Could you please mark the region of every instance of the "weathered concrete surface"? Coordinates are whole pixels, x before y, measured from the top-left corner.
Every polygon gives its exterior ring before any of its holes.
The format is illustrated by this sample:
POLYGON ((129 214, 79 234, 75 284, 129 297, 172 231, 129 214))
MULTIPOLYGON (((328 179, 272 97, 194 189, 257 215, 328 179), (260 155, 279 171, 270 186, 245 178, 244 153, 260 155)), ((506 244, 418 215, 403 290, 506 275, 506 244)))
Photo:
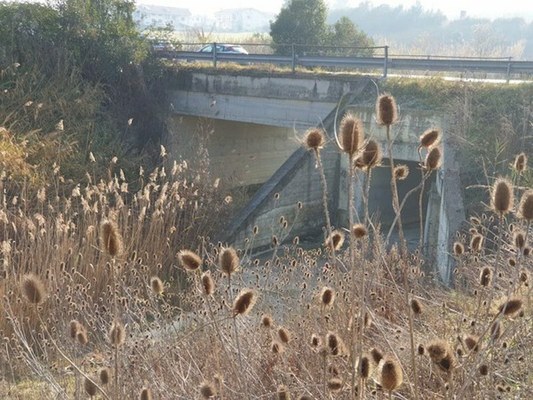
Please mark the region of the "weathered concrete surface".
MULTIPOLYGON (((391 223, 394 215, 391 204, 390 183, 387 155, 386 130, 376 125, 373 103, 376 97, 376 90, 370 79, 361 78, 348 82, 325 82, 315 79, 228 76, 189 73, 173 92, 173 101, 175 133, 171 139, 174 148, 183 149, 194 128, 194 116, 210 123, 210 152, 213 165, 219 176, 233 176, 238 185, 263 184, 250 201, 238 214, 227 229, 225 239, 238 247, 266 248, 270 245, 274 236, 280 241, 291 239, 294 235, 321 235, 325 224, 322 203, 323 191, 314 155, 300 147, 294 139, 294 129, 301 133, 308 126, 322 126, 328 131, 329 143, 321 154, 328 187, 328 203, 334 226, 347 226, 347 186, 346 159, 338 153, 333 137, 334 127, 344 112, 354 112, 363 122, 366 134, 381 143, 385 158, 382 166, 373 172, 370 196, 370 212, 380 215, 384 227, 391 223), (339 116, 334 110, 338 106, 339 116)), ((442 170, 427 182, 423 206, 426 211, 425 226, 425 247, 434 260, 442 280, 448 282, 453 261, 449 253, 454 234, 464 218, 458 170, 449 141, 445 140, 443 145, 445 154, 442 170)), ((393 127, 393 154, 397 164, 406 162, 411 172, 409 178, 399 183, 400 198, 419 182, 418 138, 427 128, 442 127, 443 137, 447 138, 445 118, 432 112, 403 108, 400 113, 400 122, 393 127)), ((405 224, 418 224, 418 194, 414 194, 401 215, 405 224)), ((358 212, 362 215, 360 194, 355 196, 358 212)))

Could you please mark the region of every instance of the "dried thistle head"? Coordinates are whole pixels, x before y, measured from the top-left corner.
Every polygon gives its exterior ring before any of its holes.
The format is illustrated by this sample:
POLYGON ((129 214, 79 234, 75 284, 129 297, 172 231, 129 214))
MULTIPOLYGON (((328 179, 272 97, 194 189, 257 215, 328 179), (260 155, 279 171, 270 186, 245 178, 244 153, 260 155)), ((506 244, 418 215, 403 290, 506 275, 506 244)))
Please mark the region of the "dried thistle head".
POLYGON ((396 102, 393 96, 389 94, 384 94, 379 96, 376 103, 376 118, 378 125, 383 126, 389 126, 397 122, 398 119, 396 102))
POLYGON ((177 256, 180 263, 183 268, 188 271, 193 271, 198 269, 202 265, 202 260, 200 256, 193 252, 189 250, 182 250, 178 252, 177 256))
POLYGON ((220 268, 226 275, 230 275, 238 270, 239 266, 239 258, 236 251, 233 247, 226 247, 221 250, 219 257, 219 264, 220 268))
POLYGON ((438 147, 432 147, 428 153, 425 160, 424 164, 424 168, 428 171, 432 171, 437 169, 440 168, 442 161, 442 153, 440 148, 438 147))
POLYGON ((160 278, 156 276, 152 276, 150 280, 150 284, 152 291, 157 295, 159 295, 163 294, 164 290, 164 285, 160 278))
POLYGON ((119 321, 114 321, 108 334, 109 338, 111 344, 116 347, 120 346, 124 343, 125 339, 125 329, 121 322, 117 322, 119 321))
POLYGON ((353 115, 349 113, 343 117, 340 126, 340 135, 339 139, 342 151, 352 156, 361 148, 363 144, 364 136, 363 126, 361 120, 353 115))
POLYGON ((122 238, 119 232, 118 228, 114 222, 106 219, 101 222, 100 227, 100 238, 102 247, 104 251, 112 257, 116 257, 120 256, 123 250, 123 245, 122 238))
POLYGON ((212 295, 214 292, 215 286, 214 281, 211 275, 210 271, 205 271, 201 276, 201 278, 203 293, 208 296, 212 295))
POLYGON ((317 151, 323 148, 326 142, 325 134, 323 129, 317 128, 312 128, 307 130, 304 136, 304 141, 303 139, 304 144, 307 149, 317 151))
POLYGON ((406 165, 403 164, 395 166, 394 171, 394 178, 397 180, 404 180, 408 177, 409 173, 409 167, 406 165))
POLYGON ((322 342, 321 338, 317 335, 316 334, 312 334, 311 337, 310 344, 312 348, 317 349, 320 345, 321 347, 322 342))
POLYGON ((45 287, 43 283, 40 278, 35 275, 31 273, 25 275, 22 277, 21 288, 22 294, 26 300, 30 303, 38 305, 44 301, 46 297, 46 292, 45 287))
POLYGON ((339 230, 334 230, 327 238, 325 244, 326 248, 330 250, 331 251, 338 251, 342 246, 344 242, 345 237, 343 232, 339 230))
POLYGON ((419 145, 421 147, 428 148, 432 146, 437 144, 440 140, 440 130, 435 128, 431 128, 427 130, 420 136, 419 145))
POLYGON ((528 160, 526 154, 523 152, 516 156, 513 165, 514 169, 519 173, 520 173, 524 172, 527 168, 527 162, 528 160))
POLYGON ((367 229, 364 224, 359 223, 352 225, 352 231, 351 229, 352 234, 356 239, 360 239, 366 236, 368 232, 367 233, 367 229))
POLYGON ((380 370, 380 383, 383 388, 388 391, 392 391, 397 389, 402 384, 403 380, 403 374, 402 369, 398 361, 394 358, 385 358, 382 362, 380 370))
POLYGON ((479 338, 476 336, 472 335, 468 335, 463 338, 463 342, 466 348, 471 351, 476 352, 479 350, 479 338))
POLYGON ((512 210, 514 199, 512 186, 508 180, 502 178, 498 178, 495 182, 492 189, 491 206, 493 210, 501 215, 505 214, 512 210))
POLYGON ((533 221, 533 190, 529 189, 523 193, 518 209, 518 217, 527 221, 533 221))
POLYGON ((381 164, 382 159, 382 155, 381 146, 374 139, 370 139, 367 143, 361 155, 358 159, 361 167, 373 168, 381 164))
POLYGON ((320 293, 320 297, 321 303, 323 306, 327 307, 331 306, 334 302, 335 298, 336 295, 334 290, 330 288, 325 286, 326 287, 323 287, 320 293))
POLYGON ((248 288, 243 288, 239 294, 236 298, 233 305, 233 316, 235 317, 238 315, 247 315, 251 310, 255 304, 257 299, 257 295, 255 291, 248 288))

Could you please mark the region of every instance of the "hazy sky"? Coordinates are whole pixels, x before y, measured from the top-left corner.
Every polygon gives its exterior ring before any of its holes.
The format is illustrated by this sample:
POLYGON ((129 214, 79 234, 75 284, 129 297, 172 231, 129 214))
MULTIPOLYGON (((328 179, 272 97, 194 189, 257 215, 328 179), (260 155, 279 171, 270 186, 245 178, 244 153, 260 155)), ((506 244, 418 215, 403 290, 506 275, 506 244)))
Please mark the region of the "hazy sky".
MULTIPOLYGON (((491 17, 489 18, 519 16, 530 19, 533 19, 533 1, 529 0, 508 0, 504 1, 476 0, 418 0, 425 9, 439 9, 451 19, 457 18, 462 10, 466 11, 468 16, 491 17)), ((137 4, 154 4, 187 8, 194 13, 203 14, 208 14, 223 8, 241 8, 248 7, 277 14, 286 0, 163 0, 137 0, 137 4)), ((369 2, 373 4, 388 4, 394 6, 402 4, 407 7, 416 3, 416 0, 374 0, 369 2)), ((330 8, 337 6, 356 6, 362 1, 358 0, 325 0, 330 8)))

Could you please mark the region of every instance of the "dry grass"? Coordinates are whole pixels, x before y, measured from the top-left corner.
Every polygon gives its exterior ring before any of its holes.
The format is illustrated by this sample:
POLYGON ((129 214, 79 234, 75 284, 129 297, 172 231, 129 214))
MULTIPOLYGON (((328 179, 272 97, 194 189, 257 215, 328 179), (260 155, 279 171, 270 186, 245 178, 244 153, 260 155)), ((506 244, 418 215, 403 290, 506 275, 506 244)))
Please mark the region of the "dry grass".
POLYGON ((61 182, 34 197, 4 198, 1 214, 2 266, 0 318, 3 342, 0 348, 2 378, 0 393, 1 398, 88 398, 87 388, 98 393, 92 398, 139 399, 143 388, 149 388, 154 399, 220 398, 225 399, 298 398, 301 394, 313 399, 398 398, 443 399, 532 398, 533 379, 529 369, 533 359, 531 271, 533 260, 515 247, 511 227, 529 231, 529 224, 511 214, 502 219, 489 213, 471 222, 471 232, 457 233, 466 250, 458 257, 453 289, 440 287, 432 274, 436 271, 418 251, 410 252, 386 244, 380 233, 371 229, 370 220, 365 221, 369 234, 347 237, 344 245, 333 254, 321 249, 305 250, 297 245, 279 245, 271 257, 255 257, 249 249, 237 251, 238 269, 233 257, 230 269, 219 253, 228 251, 222 244, 212 243, 205 233, 212 222, 224 222, 224 204, 220 193, 190 174, 186 164, 176 164, 171 171, 158 170, 139 177, 140 189, 132 194, 112 162, 108 181, 90 182, 66 194, 61 182), (24 274, 31 272, 43 281, 48 295, 40 305, 24 302, 19 285, 24 274), (105 219, 115 222, 124 250, 108 253, 97 232, 105 219), (181 250, 191 250, 201 259, 201 267, 184 270, 176 254, 181 250), (115 322, 123 325, 126 337, 111 344, 109 331, 115 322), (512 298, 521 298, 521 307, 512 313, 499 307, 512 298), (360 376, 358 359, 372 353, 369 371, 360 376), (480 281, 480 271, 488 265, 496 272, 490 283, 480 281), (469 249, 470 238, 478 233, 484 236, 483 246, 469 249), (110 368, 112 378, 104 385, 98 378, 101 368, 110 368), (391 375, 391 363, 374 359, 378 352, 403 370, 391 375), (215 286, 206 291, 204 271, 209 271, 215 286), (413 376, 412 356, 415 352, 417 379, 413 376), (390 390, 384 392, 380 385, 382 377, 390 390), (24 391, 29 378, 33 393, 24 391), (420 307, 410 308, 414 298, 420 307))

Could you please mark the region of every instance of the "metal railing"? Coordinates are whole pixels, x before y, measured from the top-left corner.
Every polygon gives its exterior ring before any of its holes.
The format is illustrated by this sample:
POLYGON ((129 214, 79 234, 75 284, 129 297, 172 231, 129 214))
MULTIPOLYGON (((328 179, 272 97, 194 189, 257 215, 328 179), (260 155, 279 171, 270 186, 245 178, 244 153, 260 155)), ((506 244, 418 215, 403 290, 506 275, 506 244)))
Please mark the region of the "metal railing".
POLYGON ((508 82, 514 75, 523 78, 533 76, 533 61, 516 61, 509 57, 461 57, 430 55, 390 55, 389 46, 355 47, 315 46, 298 44, 282 45, 258 44, 251 43, 238 45, 246 48, 250 54, 227 53, 217 51, 217 43, 212 43, 213 52, 199 52, 206 43, 182 43, 174 50, 156 51, 160 57, 174 60, 187 61, 202 61, 211 63, 215 67, 221 62, 229 62, 248 65, 267 64, 290 67, 294 73, 297 67, 319 67, 333 69, 337 71, 357 70, 371 72, 379 72, 385 78, 391 70, 403 73, 414 71, 471 73, 476 72, 489 73, 503 75, 508 82))

